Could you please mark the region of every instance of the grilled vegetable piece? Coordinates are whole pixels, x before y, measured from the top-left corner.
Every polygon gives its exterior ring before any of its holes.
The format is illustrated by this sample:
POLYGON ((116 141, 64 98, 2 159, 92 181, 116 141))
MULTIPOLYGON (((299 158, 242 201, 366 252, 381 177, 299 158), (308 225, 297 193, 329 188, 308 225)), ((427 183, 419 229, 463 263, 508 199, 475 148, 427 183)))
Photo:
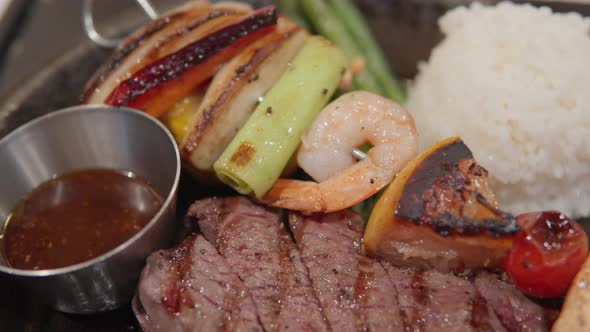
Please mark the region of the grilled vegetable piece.
MULTIPOLYGON (((312 24, 317 31, 330 40, 344 51, 351 61, 356 58, 363 56, 363 52, 356 44, 344 25, 333 10, 327 4, 325 0, 301 0, 301 6, 312 24)), ((354 88, 361 90, 365 90, 379 94, 383 94, 383 91, 372 73, 365 69, 355 75, 354 80, 354 88)))
POLYGON ((329 99, 341 78, 346 64, 346 58, 342 51, 320 37, 310 37, 294 59, 292 65, 266 95, 247 122, 238 133, 214 165, 215 172, 220 179, 242 194, 253 192, 259 198, 268 190, 277 179, 299 144, 303 133, 329 99))
POLYGON ((207 84, 203 84, 190 94, 179 101, 163 116, 161 120, 172 133, 177 143, 180 144, 189 131, 188 125, 190 121, 194 116, 200 105, 201 105, 208 86, 207 84))
POLYGON ((450 138, 439 143, 424 152, 408 164, 398 175, 379 200, 370 217, 364 237, 364 251, 371 256, 380 256, 390 261, 395 265, 418 265, 435 268, 444 272, 451 270, 460 271, 466 268, 479 267, 497 267, 511 245, 514 237, 519 228, 514 217, 497 209, 496 203, 487 181, 487 171, 476 163, 470 151, 459 138, 450 138))
POLYGON ((235 57, 218 72, 210 85, 203 101, 195 115, 188 124, 189 132, 180 148, 182 157, 190 162, 192 167, 201 172, 212 172, 214 163, 237 132, 246 122, 256 107, 259 98, 264 95, 280 77, 287 67, 289 63, 301 48, 307 37, 307 33, 286 18, 280 18, 275 31, 252 44, 235 57))
POLYGON ((309 30, 309 23, 305 17, 300 6, 300 0, 274 0, 275 4, 276 4, 280 14, 284 15, 291 19, 295 22, 300 26, 304 28, 309 30))
POLYGON ((134 73, 150 63, 182 48, 194 41, 198 40, 227 23, 228 16, 238 17, 251 11, 251 6, 229 2, 224 2, 214 5, 210 5, 204 1, 192 1, 185 5, 173 10, 150 22, 133 33, 117 48, 109 59, 93 76, 87 83, 81 99, 83 103, 103 103, 110 93, 123 81, 130 78, 134 73))
POLYGON ((574 220, 559 212, 553 211, 545 211, 543 212, 529 212, 516 217, 522 230, 517 234, 512 247, 503 261, 503 267, 514 283, 522 292, 531 296, 541 298, 553 298, 563 296, 567 291, 572 281, 580 269, 588 254, 588 238, 582 227, 574 220))
POLYGON ((400 103, 404 102, 405 96, 403 89, 399 81, 395 77, 383 52, 380 48, 365 19, 356 7, 351 0, 327 0, 330 6, 346 27, 348 32, 363 52, 368 69, 375 77, 383 91, 385 96, 400 103))
POLYGON ((208 79, 216 72, 219 66, 233 57, 249 44, 273 31, 277 20, 276 8, 270 6, 261 9, 209 34, 203 38, 194 42, 179 50, 152 63, 138 71, 112 91, 105 103, 117 106, 127 106, 140 109, 152 115, 157 117, 169 110, 172 105, 190 92, 194 88, 208 79))

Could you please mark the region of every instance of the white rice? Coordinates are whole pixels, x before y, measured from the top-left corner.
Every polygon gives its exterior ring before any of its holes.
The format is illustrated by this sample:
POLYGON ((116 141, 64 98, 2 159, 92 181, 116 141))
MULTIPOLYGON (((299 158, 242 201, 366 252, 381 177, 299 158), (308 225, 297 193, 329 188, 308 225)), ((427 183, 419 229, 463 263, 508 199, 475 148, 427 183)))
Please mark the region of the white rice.
POLYGON ((574 216, 590 216, 590 20, 577 14, 556 14, 549 9, 509 3, 502 3, 494 7, 487 7, 477 4, 452 10, 439 20, 439 24, 446 37, 433 51, 428 63, 421 65, 419 74, 410 89, 407 107, 415 117, 420 135, 422 149, 446 137, 459 135, 473 152, 476 158, 490 173, 493 188, 503 209, 516 213, 528 211, 556 209, 574 216))

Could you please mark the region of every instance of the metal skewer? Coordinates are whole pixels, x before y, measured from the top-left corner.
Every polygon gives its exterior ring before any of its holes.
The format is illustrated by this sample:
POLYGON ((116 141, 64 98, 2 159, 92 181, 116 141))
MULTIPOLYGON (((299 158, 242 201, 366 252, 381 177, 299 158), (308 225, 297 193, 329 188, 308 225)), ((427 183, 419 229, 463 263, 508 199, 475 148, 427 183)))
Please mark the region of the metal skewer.
POLYGON ((352 156, 357 159, 359 160, 363 160, 368 157, 367 156, 365 153, 358 149, 353 149, 352 152, 352 156))
MULTIPOLYGON (((113 38, 105 37, 98 32, 94 23, 93 13, 92 15, 94 0, 84 0, 82 6, 82 16, 83 26, 86 34, 93 42, 102 47, 111 48, 117 47, 125 38, 113 38)), ((136 0, 137 3, 152 20, 158 17, 158 12, 149 0, 136 0)))
MULTIPOLYGON (((92 12, 93 8, 94 0, 84 0, 82 6, 82 20, 86 35, 90 38, 91 41, 102 47, 113 48, 117 47, 124 39, 124 37, 120 38, 111 38, 102 36, 97 30, 95 26, 92 12)), ((159 14, 156 9, 149 0, 136 0, 136 2, 143 10, 148 17, 153 20, 157 18, 159 14)), ((358 149, 352 149, 352 155, 354 159, 361 160, 367 158, 367 154, 358 149)))
POLYGON ((156 19, 159 15, 156 10, 149 0, 136 0, 137 2, 140 6, 152 20, 156 19))

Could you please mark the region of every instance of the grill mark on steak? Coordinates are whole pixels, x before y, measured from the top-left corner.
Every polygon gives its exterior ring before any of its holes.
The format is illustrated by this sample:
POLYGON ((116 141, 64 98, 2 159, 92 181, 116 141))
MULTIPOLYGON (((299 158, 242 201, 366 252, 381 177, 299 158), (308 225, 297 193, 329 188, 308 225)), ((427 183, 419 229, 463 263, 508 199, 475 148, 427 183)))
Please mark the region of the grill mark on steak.
MULTIPOLYGON (((279 265, 281 273, 279 275, 279 282, 281 285, 285 285, 289 283, 289 276, 292 271, 293 258, 291 254, 292 243, 285 232, 281 232, 278 243, 278 248, 280 260, 279 265), (291 248, 288 248, 290 244, 291 248), (290 241, 286 242, 285 240, 290 241)), ((279 291, 278 299, 286 299, 287 288, 283 287, 279 291)), ((280 314, 282 303, 278 303, 276 308, 280 314)), ((300 280, 296 277, 294 281, 298 284, 300 284, 300 280)))
POLYGON ((410 269, 403 269, 392 266, 388 263, 382 262, 397 290, 399 303, 405 317, 406 330, 417 331, 505 331, 500 321, 483 297, 479 296, 472 283, 467 280, 451 275, 441 273, 436 271, 416 272, 410 269))
POLYGON ((474 298, 470 300, 471 310, 471 319, 470 324, 478 331, 493 331, 493 328, 490 323, 490 313, 487 301, 481 295, 477 294, 474 298))
POLYGON ((162 252, 162 257, 166 260, 171 262, 174 264, 170 270, 176 275, 168 289, 163 295, 160 300, 161 303, 171 315, 176 315, 181 311, 181 306, 185 306, 190 307, 195 305, 191 297, 187 292, 187 286, 190 287, 187 283, 188 278, 190 278, 190 270, 192 265, 191 260, 191 253, 195 241, 184 241, 173 250, 162 252))
POLYGON ((541 331, 549 331, 555 319, 550 315, 551 311, 545 309, 525 296, 512 285, 498 279, 495 275, 485 272, 481 272, 475 277, 474 282, 475 287, 481 296, 488 302, 507 330, 512 331, 541 331))
POLYGON ((370 266, 372 262, 368 259, 361 259, 359 262, 359 273, 356 280, 354 287, 354 294, 356 294, 356 300, 358 304, 357 306, 351 306, 355 312, 355 316, 363 318, 358 320, 357 321, 357 330, 365 331, 362 321, 367 321, 367 316, 359 309, 366 307, 368 302, 368 298, 369 294, 366 294, 365 290, 368 289, 375 278, 375 273, 371 271, 370 266))
POLYGON ((418 305, 412 305, 412 300, 416 301, 416 297, 414 294, 413 288, 417 286, 417 281, 412 270, 393 267, 388 262, 381 262, 387 272, 396 289, 401 314, 405 329, 409 331, 422 331, 424 328, 424 322, 420 313, 425 307, 418 305))
POLYGON ((315 295, 298 251, 275 212, 255 204, 243 197, 205 199, 194 203, 189 210, 189 215, 195 217, 205 237, 217 245, 218 249, 252 294, 263 326, 268 331, 329 331, 328 326, 315 295))
POLYGON ((313 286, 332 329, 336 331, 401 331, 403 327, 396 295, 396 291, 382 266, 374 260, 360 255, 358 251, 362 230, 362 223, 358 215, 350 211, 342 211, 337 213, 304 217, 293 214, 289 216, 289 223, 310 276, 313 286))
POLYGON ((430 301, 429 300, 429 292, 428 288, 425 284, 425 277, 423 272, 419 271, 415 272, 412 278, 412 294, 416 302, 422 305, 428 305, 430 301))
POLYGON ((412 321, 409 322, 410 326, 416 327, 420 330, 424 328, 424 321, 421 317, 420 311, 417 309, 421 306, 428 306, 430 301, 429 300, 429 292, 428 288, 425 284, 424 275, 422 272, 418 271, 413 274, 411 282, 411 293, 414 299, 418 305, 414 308, 412 308, 413 314, 409 316, 412 317, 412 321))
MULTIPOLYGON (((253 294, 262 324, 267 331, 274 331, 278 329, 277 322, 281 309, 279 302, 281 289, 280 286, 282 284, 272 277, 281 277, 276 275, 272 276, 265 273, 271 271, 255 271, 264 267, 258 266, 263 260, 264 252, 255 250, 251 243, 236 243, 236 236, 247 237, 251 235, 248 227, 253 225, 242 225, 243 219, 239 217, 232 217, 234 210, 229 203, 228 199, 222 199, 221 203, 220 216, 214 220, 219 223, 215 229, 217 230, 217 246, 220 252, 227 260, 237 274, 253 294), (245 264, 237 260, 254 261, 255 265, 245 264), (261 274, 265 274, 260 280, 257 279, 261 274), (243 255, 242 251, 251 251, 243 255), (269 291, 274 294, 270 295, 266 292, 269 291), (269 298, 273 295, 277 298, 269 298), (263 280, 267 279, 268 283, 263 280)), ((257 218, 264 223, 264 219, 259 213, 245 213, 240 216, 251 220, 246 221, 255 223, 257 218)), ((265 249, 272 251, 272 241, 270 247, 265 249)), ((267 240, 262 238, 261 242, 267 240)))
POLYGON ((210 331, 263 331, 257 315, 255 305, 247 289, 212 245, 200 235, 187 238, 178 246, 172 249, 158 251, 149 256, 146 266, 142 272, 134 305, 134 311, 143 329, 147 331, 178 331, 200 329, 210 331))

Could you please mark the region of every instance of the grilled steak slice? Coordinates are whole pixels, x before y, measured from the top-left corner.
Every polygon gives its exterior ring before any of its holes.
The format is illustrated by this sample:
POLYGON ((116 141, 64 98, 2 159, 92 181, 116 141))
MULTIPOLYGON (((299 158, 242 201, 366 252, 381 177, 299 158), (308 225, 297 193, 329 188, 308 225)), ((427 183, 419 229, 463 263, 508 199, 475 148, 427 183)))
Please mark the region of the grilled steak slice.
POLYGON ((243 197, 217 198, 201 200, 193 204, 188 214, 197 218, 202 234, 215 245, 250 291, 256 304, 264 328, 268 331, 328 331, 327 323, 322 313, 298 251, 290 237, 280 221, 277 213, 255 204, 243 197))
POLYGON ((506 331, 485 298, 478 294, 472 283, 464 279, 435 271, 419 272, 409 269, 393 267, 387 263, 383 263, 398 292, 399 301, 407 329, 414 331, 506 331))
POLYGON ((308 270, 312 283, 329 323, 334 331, 402 331, 403 327, 395 289, 382 266, 377 262, 358 254, 359 243, 362 235, 362 223, 358 215, 348 210, 326 215, 315 215, 303 218, 297 215, 290 215, 290 224, 301 252, 301 256, 308 270))
POLYGON ((134 305, 135 314, 145 331, 262 331, 251 295, 223 258, 211 244, 200 235, 187 238, 179 245, 173 249, 157 251, 149 256, 146 266, 142 272, 134 305))
POLYGON ((496 276, 489 273, 484 272, 477 275, 474 281, 474 284, 479 293, 485 298, 494 310, 506 328, 510 331, 550 331, 553 321, 551 315, 547 315, 545 309, 532 301, 520 292, 512 285, 498 279, 496 276))

